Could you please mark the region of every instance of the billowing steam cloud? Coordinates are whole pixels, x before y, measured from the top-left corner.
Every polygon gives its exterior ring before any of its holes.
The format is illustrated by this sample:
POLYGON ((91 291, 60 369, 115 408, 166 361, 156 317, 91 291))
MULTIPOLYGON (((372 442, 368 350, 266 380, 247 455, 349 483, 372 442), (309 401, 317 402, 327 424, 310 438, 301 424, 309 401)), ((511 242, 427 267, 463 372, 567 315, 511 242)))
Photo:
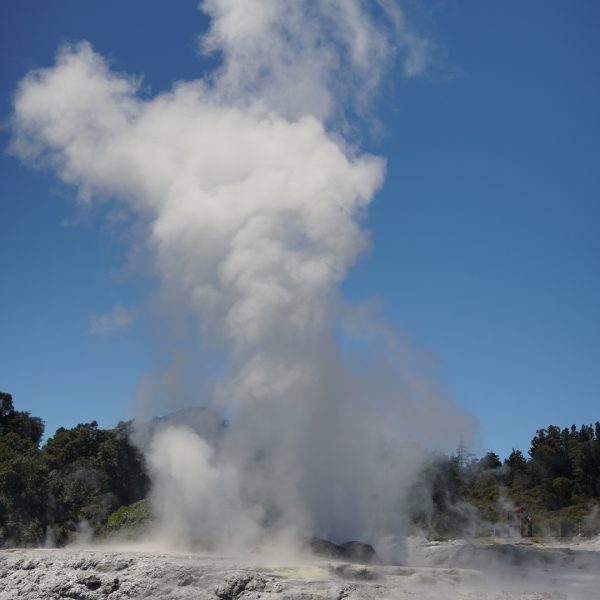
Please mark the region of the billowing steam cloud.
POLYGON ((335 131, 351 114, 362 115, 392 55, 400 53, 405 75, 417 75, 426 65, 428 43, 406 29, 401 11, 392 2, 374 2, 369 8, 357 0, 206 0, 200 6, 211 18, 211 27, 202 40, 202 50, 220 53, 221 65, 209 78, 175 84, 172 90, 146 100, 139 92, 139 80, 113 72, 87 42, 62 48, 53 67, 32 72, 20 84, 14 102, 12 150, 22 158, 51 166, 63 180, 77 187, 83 200, 107 199, 125 206, 148 231, 146 245, 162 284, 178 300, 174 310, 196 315, 203 340, 227 348, 227 365, 212 398, 232 420, 227 432, 215 447, 184 427, 166 429, 155 436, 148 454, 155 481, 154 502, 163 532, 181 543, 200 541, 213 547, 255 544, 266 531, 314 533, 340 539, 380 537, 402 531, 402 491, 420 457, 414 446, 443 436, 455 442, 469 422, 406 363, 366 367, 345 359, 335 340, 337 287, 367 242, 359 221, 385 177, 383 159, 354 152, 335 131))

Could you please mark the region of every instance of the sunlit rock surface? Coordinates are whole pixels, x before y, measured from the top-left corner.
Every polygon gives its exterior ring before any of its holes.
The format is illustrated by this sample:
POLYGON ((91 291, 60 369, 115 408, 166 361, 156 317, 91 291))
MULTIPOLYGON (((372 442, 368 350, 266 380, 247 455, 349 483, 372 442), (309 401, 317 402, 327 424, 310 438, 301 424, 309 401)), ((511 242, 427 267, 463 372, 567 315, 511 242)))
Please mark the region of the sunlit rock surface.
POLYGON ((410 540, 405 560, 401 566, 367 565, 327 559, 313 559, 271 562, 264 559, 235 559, 193 554, 161 553, 137 550, 93 549, 16 549, 0 551, 0 600, 34 600, 69 598, 78 600, 158 598, 171 599, 278 599, 283 600, 395 598, 399 599, 546 600, 597 599, 600 595, 600 553, 594 544, 542 546, 531 544, 428 543, 421 540, 410 540))

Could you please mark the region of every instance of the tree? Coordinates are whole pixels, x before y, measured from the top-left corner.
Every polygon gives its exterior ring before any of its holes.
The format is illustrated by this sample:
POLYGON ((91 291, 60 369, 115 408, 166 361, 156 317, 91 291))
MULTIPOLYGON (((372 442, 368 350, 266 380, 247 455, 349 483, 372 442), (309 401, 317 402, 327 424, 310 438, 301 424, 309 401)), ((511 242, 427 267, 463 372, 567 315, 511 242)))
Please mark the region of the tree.
POLYGON ((532 440, 529 452, 531 459, 530 469, 533 480, 537 483, 541 483, 545 479, 552 479, 558 477, 565 477, 569 479, 572 477, 572 463, 569 454, 569 433, 567 429, 561 431, 558 427, 551 425, 546 429, 541 429, 536 432, 536 436, 532 440))
POLYGON ((122 423, 113 430, 100 429, 95 421, 78 425, 72 429, 59 428, 40 450, 39 443, 43 434, 43 422, 27 412, 15 411, 11 394, 0 393, 0 545, 40 545, 48 529, 52 529, 58 543, 66 542, 83 519, 95 529, 99 528, 115 508, 141 500, 148 494, 149 481, 142 454, 129 442, 130 424, 122 423))
POLYGON ((44 427, 43 421, 37 417, 32 417, 29 412, 14 411, 12 396, 4 392, 0 392, 0 435, 12 432, 29 439, 37 446, 43 437, 44 427))
POLYGON ((507 484, 515 489, 523 489, 529 484, 528 467, 528 463, 521 451, 513 448, 510 455, 504 462, 505 465, 508 470, 507 477, 507 484))
POLYGON ((0 545, 36 545, 42 541, 44 532, 42 523, 46 505, 45 473, 39 461, 39 442, 43 434, 43 425, 40 419, 32 417, 28 413, 15 411, 11 394, 0 392, 0 545))
POLYGON ((479 460, 479 465, 481 469, 488 470, 492 470, 501 467, 501 462, 499 456, 493 452, 489 451, 491 452, 487 452, 483 458, 479 460))

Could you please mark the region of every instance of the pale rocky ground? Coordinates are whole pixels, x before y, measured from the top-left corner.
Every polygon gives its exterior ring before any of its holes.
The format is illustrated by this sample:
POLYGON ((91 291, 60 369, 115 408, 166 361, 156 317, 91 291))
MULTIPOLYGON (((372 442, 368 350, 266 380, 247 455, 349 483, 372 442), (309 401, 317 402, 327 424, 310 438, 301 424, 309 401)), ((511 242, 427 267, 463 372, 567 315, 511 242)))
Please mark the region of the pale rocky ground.
POLYGON ((0 600, 18 599, 31 600, 69 598, 77 600, 117 600, 149 598, 178 600, 191 599, 249 600, 254 599, 302 600, 323 599, 424 599, 539 600, 600 599, 600 552, 595 544, 545 546, 507 543, 479 544, 462 542, 433 543, 412 539, 407 545, 407 552, 402 566, 367 566, 327 560, 310 559, 280 560, 222 558, 197 554, 167 553, 115 548, 17 549, 0 551, 0 600))

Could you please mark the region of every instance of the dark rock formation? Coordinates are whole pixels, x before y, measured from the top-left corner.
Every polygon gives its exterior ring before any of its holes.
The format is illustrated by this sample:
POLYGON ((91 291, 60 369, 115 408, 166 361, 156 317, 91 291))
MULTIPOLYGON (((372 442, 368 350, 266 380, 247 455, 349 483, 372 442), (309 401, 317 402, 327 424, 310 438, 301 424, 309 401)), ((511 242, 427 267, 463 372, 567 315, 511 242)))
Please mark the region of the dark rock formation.
POLYGON ((347 560, 354 562, 367 563, 372 563, 380 561, 372 545, 358 541, 351 541, 343 544, 341 546, 344 550, 347 560))
POLYGON ((89 576, 91 577, 87 577, 84 581, 85 586, 90 590, 94 591, 100 588, 102 584, 102 582, 98 577, 94 576, 89 576))
POLYGON ((313 554, 317 556, 342 560, 360 563, 373 563, 379 562, 375 549, 369 544, 358 541, 352 541, 341 544, 336 544, 328 540, 316 537, 312 537, 307 540, 307 545, 313 554))

